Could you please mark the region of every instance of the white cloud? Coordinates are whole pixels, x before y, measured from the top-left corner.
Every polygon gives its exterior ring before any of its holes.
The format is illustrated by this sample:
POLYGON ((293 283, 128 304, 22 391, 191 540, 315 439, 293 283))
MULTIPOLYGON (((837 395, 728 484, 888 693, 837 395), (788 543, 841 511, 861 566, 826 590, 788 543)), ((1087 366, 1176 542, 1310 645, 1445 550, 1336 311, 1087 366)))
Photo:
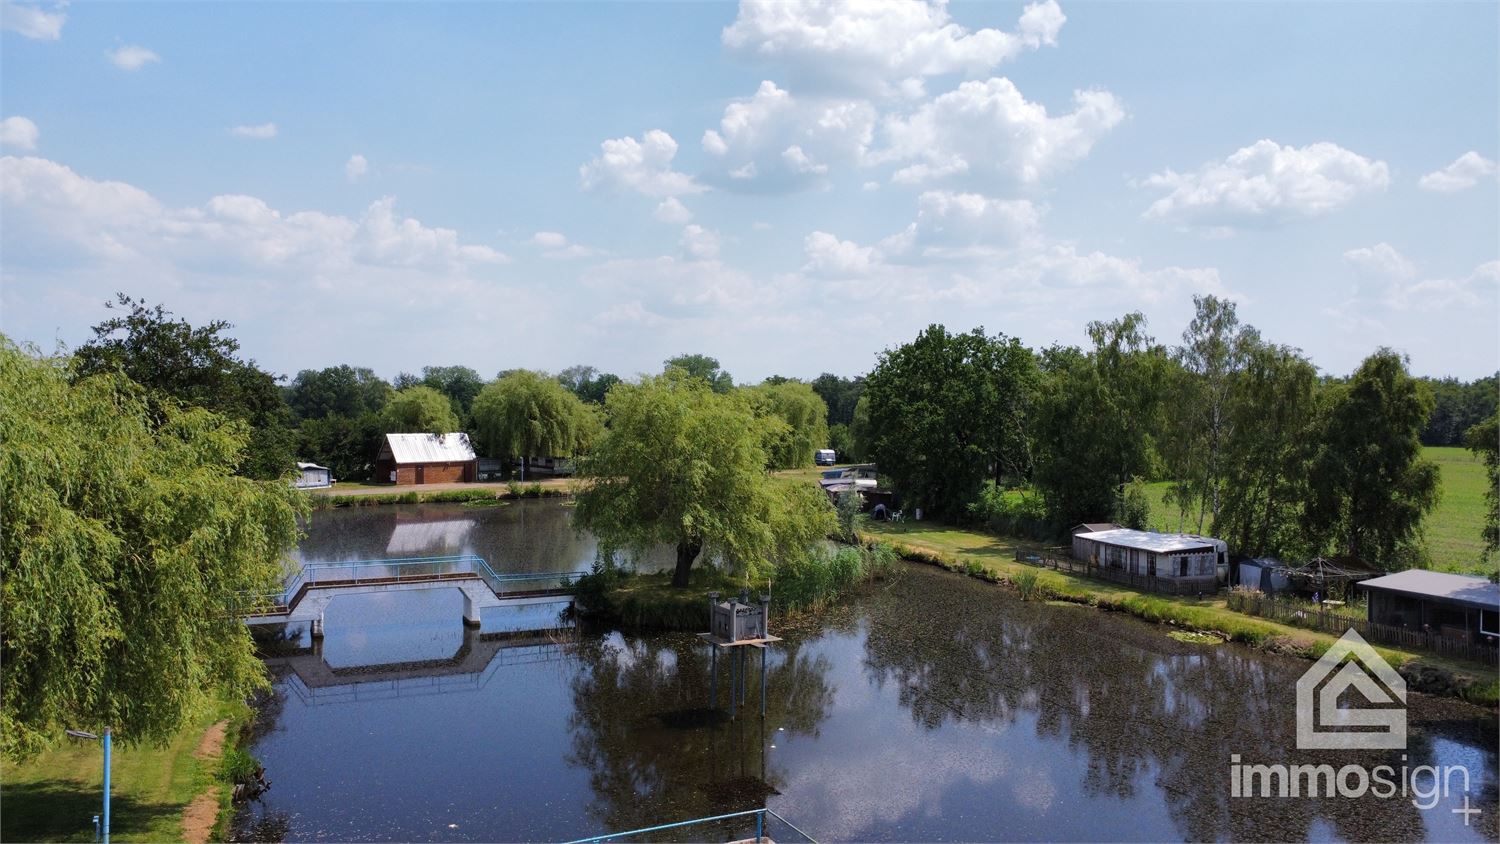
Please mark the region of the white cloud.
POLYGON ((127 183, 89 179, 62 165, 42 158, 0 157, 0 197, 6 212, 5 244, 8 257, 41 255, 74 262, 92 258, 128 267, 139 261, 181 272, 282 276, 296 286, 317 278, 332 283, 359 285, 363 268, 408 269, 461 278, 471 267, 508 262, 507 256, 487 246, 463 243, 455 230, 426 226, 416 219, 397 216, 394 197, 378 199, 358 219, 312 211, 283 214, 258 198, 244 195, 215 195, 202 207, 168 209, 148 193, 127 183))
POLYGON ((878 191, 881 185, 878 181, 865 181, 862 186, 862 189, 867 192, 878 191))
POLYGON ((1418 183, 1420 187, 1429 191, 1444 192, 1455 192, 1470 188, 1478 184, 1481 179, 1495 176, 1497 172, 1496 163, 1471 150, 1465 153, 1445 168, 1422 176, 1418 183))
POLYGON ((717 232, 706 229, 696 224, 690 224, 684 227, 680 241, 683 252, 692 259, 705 260, 716 258, 720 247, 720 238, 717 232))
POLYGON ((8 147, 28 151, 35 149, 39 136, 39 130, 34 122, 24 116, 12 116, 0 120, 0 147, 8 147))
POLYGON ((1412 282, 1399 280, 1392 283, 1383 295, 1383 304, 1397 312, 1462 310, 1493 314, 1496 310, 1496 295, 1500 288, 1500 260, 1483 263, 1466 276, 1454 279, 1444 278, 1430 278, 1412 282))
POLYGON ((954 73, 977 77, 1026 50, 1054 44, 1066 18, 1054 0, 1027 5, 1013 33, 985 27, 973 32, 951 21, 944 2, 913 2, 909 0, 871 0, 828 2, 817 0, 741 0, 736 20, 722 32, 722 42, 733 54, 786 67, 798 90, 844 90, 883 96, 921 97, 925 77, 954 73))
POLYGON ((865 247, 851 241, 842 240, 834 235, 821 231, 813 231, 804 240, 804 252, 806 259, 803 271, 818 275, 831 276, 863 276, 882 261, 882 257, 875 247, 865 247))
POLYGON ((996 199, 977 194, 942 191, 926 191, 918 197, 917 219, 902 232, 882 240, 881 246, 888 255, 912 255, 935 259, 993 259, 1019 247, 1038 242, 1041 211, 1029 200, 996 199))
POLYGON ((665 197, 699 193, 706 189, 686 174, 672 170, 671 165, 679 146, 668 132, 656 129, 645 133, 639 140, 629 137, 607 140, 601 144, 601 155, 580 167, 580 182, 584 189, 610 188, 632 190, 650 197, 665 197))
POLYGON ((10 0, 0 0, 0 28, 18 33, 24 37, 35 40, 59 40, 66 18, 66 2, 53 3, 49 11, 43 4, 14 2, 10 0))
POLYGON ((953 176, 1010 181, 1032 184, 1085 158, 1095 143, 1126 117, 1124 109, 1111 93, 1094 90, 1074 92, 1075 111, 1058 117, 1049 116, 1044 105, 1027 101, 1011 81, 1002 77, 982 81, 969 81, 904 115, 887 116, 881 126, 886 146, 868 157, 874 163, 913 161, 892 176, 896 183, 918 184, 953 176))
POLYGON ((1414 264, 1388 243, 1382 242, 1374 246, 1349 250, 1343 253, 1344 260, 1367 271, 1396 278, 1412 278, 1418 273, 1414 264))
POLYGON ((232 136, 255 139, 269 139, 277 136, 278 130, 274 121, 257 125, 244 125, 232 127, 229 132, 232 136))
POLYGON ((658 205, 653 215, 656 220, 669 224, 680 225, 689 222, 693 217, 692 212, 679 200, 675 197, 668 197, 658 205))
POLYGON ((361 154, 353 154, 346 162, 344 166, 344 170, 346 178, 349 182, 355 182, 363 178, 368 172, 368 160, 361 154))
POLYGON ((556 260, 562 260, 582 258, 595 254, 595 250, 579 244, 570 243, 568 239, 563 233, 551 231, 538 231, 532 236, 530 243, 541 251, 543 257, 556 260))
POLYGON ((864 100, 797 98, 771 81, 763 81, 752 97, 732 102, 726 107, 718 128, 705 131, 701 146, 715 161, 714 180, 727 187, 772 192, 794 191, 825 184, 830 163, 859 162, 871 142, 876 119, 875 107, 864 100))
POLYGON ((138 70, 148 64, 161 62, 160 56, 150 49, 137 45, 124 45, 113 50, 107 51, 106 55, 115 66, 123 70, 130 71, 138 70))
POLYGON ((1232 154, 1222 162, 1210 163, 1191 173, 1178 173, 1168 170, 1150 177, 1143 185, 1171 190, 1169 194, 1153 203, 1143 217, 1180 223, 1187 226, 1221 230, 1244 226, 1267 225, 1325 214, 1345 205, 1361 194, 1384 191, 1389 183, 1389 169, 1386 162, 1371 160, 1327 141, 1300 148, 1282 146, 1270 140, 1261 140, 1232 154))

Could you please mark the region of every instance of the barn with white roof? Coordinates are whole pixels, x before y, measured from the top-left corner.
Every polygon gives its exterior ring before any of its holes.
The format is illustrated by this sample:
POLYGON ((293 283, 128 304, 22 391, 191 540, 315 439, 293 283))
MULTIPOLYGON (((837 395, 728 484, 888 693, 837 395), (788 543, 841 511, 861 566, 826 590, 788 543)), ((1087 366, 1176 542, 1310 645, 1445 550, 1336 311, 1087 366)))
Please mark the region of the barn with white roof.
POLYGON ((387 434, 375 461, 375 477, 377 481, 406 485, 463 482, 474 482, 477 476, 477 459, 467 433, 395 433, 387 434))

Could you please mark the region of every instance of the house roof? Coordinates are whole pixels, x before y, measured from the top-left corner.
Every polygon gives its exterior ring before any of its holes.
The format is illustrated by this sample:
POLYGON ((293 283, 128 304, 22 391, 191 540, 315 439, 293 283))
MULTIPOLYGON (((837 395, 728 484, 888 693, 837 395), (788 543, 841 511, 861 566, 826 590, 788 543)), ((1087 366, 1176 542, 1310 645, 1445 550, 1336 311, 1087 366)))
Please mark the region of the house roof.
POLYGON ((465 432, 444 434, 426 433, 390 433, 385 436, 395 464, 441 462, 460 462, 476 460, 476 455, 465 432))
POLYGON ((1101 532, 1111 530, 1120 529, 1124 526, 1114 523, 1081 523, 1074 527, 1072 531, 1073 535, 1094 532, 1101 532))
POLYGON ((1125 528, 1116 528, 1107 530, 1078 533, 1078 537, 1110 545, 1140 549, 1161 553, 1178 552, 1200 549, 1217 549, 1218 540, 1192 534, 1169 534, 1141 531, 1125 528))
POLYGON ((321 466, 321 465, 309 462, 297 462, 297 466, 298 470, 316 469, 327 471, 328 467, 321 466))
POLYGON ((1392 592, 1451 603, 1463 606, 1494 611, 1500 610, 1500 585, 1481 577, 1468 576, 1416 569, 1404 571, 1364 581, 1357 584, 1362 588, 1392 592))

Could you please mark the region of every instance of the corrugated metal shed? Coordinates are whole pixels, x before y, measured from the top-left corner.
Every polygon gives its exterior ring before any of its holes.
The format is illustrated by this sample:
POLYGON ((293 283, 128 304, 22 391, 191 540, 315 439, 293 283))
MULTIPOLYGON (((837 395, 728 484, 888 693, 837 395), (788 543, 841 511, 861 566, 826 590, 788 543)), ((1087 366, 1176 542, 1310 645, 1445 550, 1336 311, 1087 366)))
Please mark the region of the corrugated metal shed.
POLYGON ((1494 611, 1500 608, 1500 585, 1481 577, 1466 576, 1425 570, 1412 569, 1360 582, 1358 586, 1365 589, 1395 592, 1418 597, 1441 600, 1464 606, 1494 611))
POLYGON ((476 455, 465 432, 444 434, 422 433, 392 433, 386 435, 387 443, 395 464, 431 463, 475 461, 476 455))

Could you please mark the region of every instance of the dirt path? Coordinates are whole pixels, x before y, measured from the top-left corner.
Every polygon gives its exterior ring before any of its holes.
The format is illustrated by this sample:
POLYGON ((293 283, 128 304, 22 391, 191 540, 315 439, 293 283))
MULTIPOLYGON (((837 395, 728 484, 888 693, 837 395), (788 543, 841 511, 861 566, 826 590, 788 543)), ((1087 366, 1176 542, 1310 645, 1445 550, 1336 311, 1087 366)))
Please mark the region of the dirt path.
MULTIPOLYGON (((206 844, 217 819, 219 807, 219 786, 212 786, 196 797, 185 810, 182 819, 183 840, 189 844, 206 844)), ((221 757, 229 723, 227 719, 213 724, 204 734, 193 754, 195 758, 206 764, 215 764, 221 757)))

